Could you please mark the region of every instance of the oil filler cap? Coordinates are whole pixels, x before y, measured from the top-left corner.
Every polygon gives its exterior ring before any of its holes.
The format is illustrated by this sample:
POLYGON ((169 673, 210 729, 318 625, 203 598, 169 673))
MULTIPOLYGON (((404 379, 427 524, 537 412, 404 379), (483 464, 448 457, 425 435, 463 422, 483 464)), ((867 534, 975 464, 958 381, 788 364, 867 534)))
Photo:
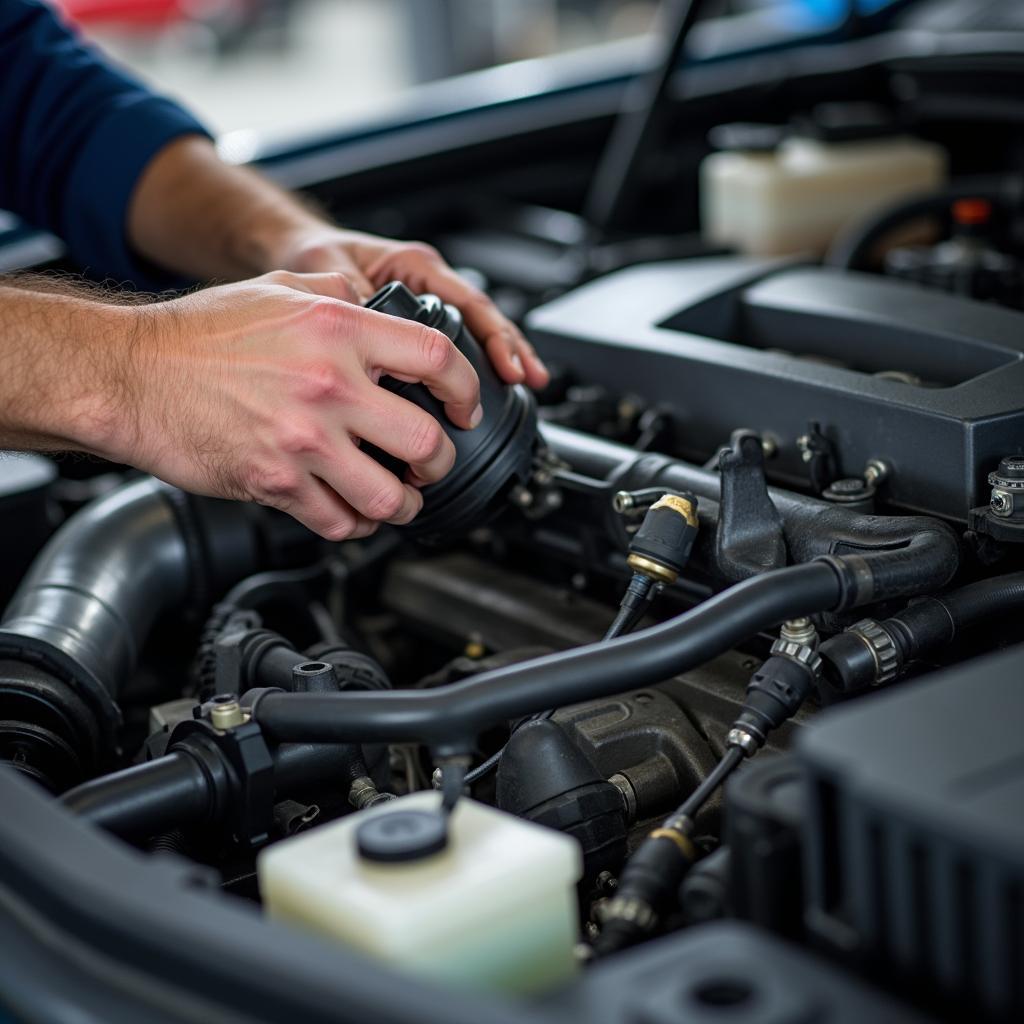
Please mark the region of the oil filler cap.
POLYGON ((357 849, 362 858, 379 863, 403 863, 422 859, 445 850, 447 843, 447 818, 442 814, 419 810, 396 810, 374 816, 356 830, 357 849))
MULTIPOLYGON (((465 327, 460 312, 432 295, 415 296, 402 282, 394 281, 380 289, 367 304, 367 308, 427 325, 446 335, 470 362, 479 379, 483 421, 473 430, 460 429, 448 420, 442 403, 422 384, 383 376, 379 385, 431 414, 441 424, 456 450, 455 465, 443 479, 422 488, 424 503, 420 514, 402 529, 407 535, 434 542, 461 537, 475 527, 485 524, 506 506, 505 498, 515 485, 527 483, 532 473, 534 452, 537 442, 535 398, 521 385, 507 385, 498 376, 483 349, 465 327)), ((406 466, 388 454, 364 444, 363 450, 401 478, 406 466)))

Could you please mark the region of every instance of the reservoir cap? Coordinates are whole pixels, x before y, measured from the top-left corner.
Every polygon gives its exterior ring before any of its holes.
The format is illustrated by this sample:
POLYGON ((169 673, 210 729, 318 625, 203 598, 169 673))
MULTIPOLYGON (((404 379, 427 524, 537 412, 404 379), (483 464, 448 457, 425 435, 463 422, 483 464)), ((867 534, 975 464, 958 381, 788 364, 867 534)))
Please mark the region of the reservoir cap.
POLYGON ((422 859, 442 851, 447 845, 447 819, 443 814, 420 810, 408 810, 400 809, 375 816, 360 826, 356 832, 356 842, 359 854, 364 859, 380 863, 401 863, 422 859))

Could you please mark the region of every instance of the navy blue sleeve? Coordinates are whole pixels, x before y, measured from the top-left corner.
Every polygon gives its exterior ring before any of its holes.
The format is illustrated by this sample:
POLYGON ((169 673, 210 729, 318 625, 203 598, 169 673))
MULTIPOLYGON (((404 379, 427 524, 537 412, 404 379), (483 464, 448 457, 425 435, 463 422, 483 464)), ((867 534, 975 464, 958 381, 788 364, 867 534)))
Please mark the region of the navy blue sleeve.
POLYGON ((150 159, 173 138, 190 133, 208 134, 198 121, 176 104, 155 94, 108 64, 64 26, 47 6, 34 0, 0 0, 0 206, 34 225, 56 234, 66 243, 73 260, 94 276, 106 276, 152 286, 153 270, 131 252, 126 236, 127 207, 135 184, 150 159))

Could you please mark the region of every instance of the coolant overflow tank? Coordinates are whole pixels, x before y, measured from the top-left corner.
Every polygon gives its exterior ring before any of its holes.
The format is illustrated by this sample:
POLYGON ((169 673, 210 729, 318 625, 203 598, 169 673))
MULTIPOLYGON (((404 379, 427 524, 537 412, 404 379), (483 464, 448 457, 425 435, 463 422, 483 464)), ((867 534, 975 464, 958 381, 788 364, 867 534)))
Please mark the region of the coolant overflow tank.
POLYGON ((574 971, 573 948, 578 938, 576 884, 583 872, 579 844, 567 835, 520 819, 467 798, 460 798, 449 820, 446 843, 421 843, 419 856, 380 859, 366 841, 371 831, 375 840, 388 836, 390 820, 401 834, 405 822, 439 814, 440 793, 415 793, 271 845, 258 855, 257 872, 264 908, 270 915, 322 933, 395 968, 458 987, 523 994, 543 991, 569 979, 574 971))
MULTIPOLYGON (((416 296, 403 284, 395 280, 378 291, 367 303, 368 308, 423 323, 444 333, 468 359, 479 377, 483 420, 474 430, 460 429, 447 418, 443 406, 423 384, 404 382, 385 376, 379 384, 435 416, 455 445, 456 461, 451 471, 440 481, 423 488, 424 505, 419 515, 404 529, 407 533, 433 540, 457 537, 488 521, 502 506, 504 498, 515 483, 525 484, 531 475, 534 451, 537 441, 537 419, 535 399, 525 387, 504 384, 496 374, 485 352, 465 327, 460 312, 433 295, 416 296)), ((368 453, 401 477, 406 469, 397 459, 367 446, 368 453)))

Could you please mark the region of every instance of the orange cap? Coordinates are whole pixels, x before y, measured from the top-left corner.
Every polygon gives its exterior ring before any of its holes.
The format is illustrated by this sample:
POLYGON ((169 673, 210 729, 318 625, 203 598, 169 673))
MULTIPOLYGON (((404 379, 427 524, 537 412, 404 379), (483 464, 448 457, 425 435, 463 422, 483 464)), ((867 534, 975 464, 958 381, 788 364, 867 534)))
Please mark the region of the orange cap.
POLYGON ((954 222, 963 226, 983 224, 990 220, 992 212, 992 205, 989 200, 978 198, 963 198, 955 201, 952 206, 952 214, 954 222))

